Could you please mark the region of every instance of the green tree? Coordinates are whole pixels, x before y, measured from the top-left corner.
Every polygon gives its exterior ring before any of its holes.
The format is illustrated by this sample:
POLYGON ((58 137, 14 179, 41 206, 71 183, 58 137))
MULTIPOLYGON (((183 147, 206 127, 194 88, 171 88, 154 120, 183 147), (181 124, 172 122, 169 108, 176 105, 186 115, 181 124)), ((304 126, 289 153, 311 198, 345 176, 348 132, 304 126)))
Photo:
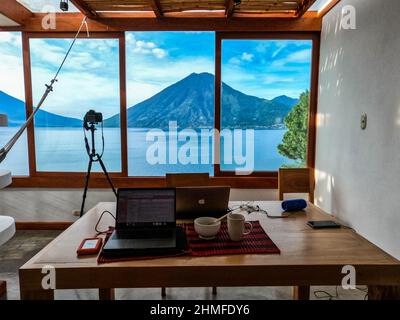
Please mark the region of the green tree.
POLYGON ((293 108, 286 117, 284 121, 287 129, 288 129, 283 138, 281 143, 277 147, 280 154, 290 159, 298 161, 297 166, 305 166, 306 162, 307 146, 307 133, 308 121, 309 99, 309 92, 308 90, 301 94, 300 99, 297 105, 293 107, 293 108))

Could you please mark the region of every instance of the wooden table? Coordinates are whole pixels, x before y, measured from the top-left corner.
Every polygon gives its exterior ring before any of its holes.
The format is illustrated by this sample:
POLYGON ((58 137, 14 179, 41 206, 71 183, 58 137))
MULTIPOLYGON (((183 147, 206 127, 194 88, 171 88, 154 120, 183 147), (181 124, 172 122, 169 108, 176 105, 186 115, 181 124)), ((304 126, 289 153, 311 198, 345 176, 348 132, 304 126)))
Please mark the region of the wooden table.
MULTIPOLYGON (((41 285, 43 275, 41 271, 44 265, 53 265, 56 271, 56 289, 98 288, 100 299, 113 298, 113 288, 168 287, 254 286, 297 286, 295 298, 308 299, 310 285, 340 285, 344 276, 341 269, 346 265, 353 265, 356 270, 357 285, 368 285, 370 289, 370 298, 398 297, 400 282, 400 262, 350 229, 344 228, 339 229, 313 230, 305 224, 309 220, 335 220, 311 203, 304 212, 296 213, 287 218, 272 219, 261 213, 245 214, 248 220, 258 220, 271 238, 281 250, 281 254, 232 255, 205 257, 179 257, 114 263, 98 265, 94 256, 83 258, 76 257, 76 250, 83 238, 95 236, 94 227, 101 213, 106 209, 115 212, 115 203, 100 203, 55 239, 22 267, 19 272, 21 299, 54 299, 53 289, 44 290, 41 285)), ((259 202, 271 212, 280 210, 280 202, 259 202)), ((99 228, 104 229, 115 223, 109 215, 105 214, 99 228)), ((230 203, 232 207, 238 203, 230 203)))

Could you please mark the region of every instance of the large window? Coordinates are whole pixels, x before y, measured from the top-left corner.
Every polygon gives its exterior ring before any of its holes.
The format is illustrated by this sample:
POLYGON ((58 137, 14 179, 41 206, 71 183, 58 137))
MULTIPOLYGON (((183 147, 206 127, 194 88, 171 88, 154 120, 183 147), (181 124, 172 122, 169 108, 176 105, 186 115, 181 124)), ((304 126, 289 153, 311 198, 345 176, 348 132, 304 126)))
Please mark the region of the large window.
MULTIPOLYGON (((89 161, 85 146, 82 122, 85 114, 92 109, 103 114, 104 126, 98 125, 95 139, 98 153, 102 151, 102 132, 105 141, 103 159, 117 186, 129 186, 133 183, 161 186, 166 173, 205 172, 232 186, 263 187, 276 187, 277 170, 281 167, 313 166, 314 162, 316 94, 317 86, 319 35, 310 33, 290 33, 178 32, 126 32, 92 33, 88 39, 83 32, 72 50, 49 96, 36 115, 34 125, 29 127, 0 168, 11 168, 13 175, 30 175, 33 179, 28 181, 28 185, 55 186, 53 176, 78 177, 74 179, 63 179, 63 186, 80 186, 89 161), (233 178, 241 175, 253 175, 247 180, 233 178), (134 177, 149 177, 140 180, 134 177)), ((27 33, 22 35, 18 33, 0 32, 0 112, 8 116, 8 126, 0 127, 0 143, 4 144, 19 128, 38 103, 49 81, 53 78, 75 34, 63 33, 27 33)), ((93 185, 104 187, 104 181, 96 178, 93 185)), ((16 179, 16 184, 24 186, 25 179, 16 179)), ((92 171, 102 172, 100 166, 96 163, 92 171)))
POLYGON ((169 172, 208 172, 213 175, 212 152, 212 130, 214 126, 214 33, 206 32, 134 32, 126 34, 127 90, 128 160, 129 175, 136 176, 162 176, 169 172))
POLYGON ((312 40, 247 39, 222 39, 221 58, 221 103, 220 107, 221 121, 221 171, 247 170, 253 172, 260 172, 276 171, 281 167, 297 167, 306 166, 310 84, 311 86, 312 40))
MULTIPOLYGON (((35 117, 35 139, 36 171, 66 171, 79 172, 87 170, 88 158, 84 142, 84 131, 82 127, 82 120, 87 111, 92 109, 103 114, 104 122, 104 129, 99 125, 96 132, 96 140, 97 150, 100 154, 102 150, 102 132, 105 140, 103 160, 109 172, 121 172, 121 140, 119 115, 120 109, 119 43, 119 39, 84 39, 78 39, 59 76, 59 80, 54 86, 54 93, 50 94, 45 103, 35 117)), ((44 85, 50 81, 56 72, 72 40, 68 38, 47 39, 31 38, 30 43, 33 106, 37 104, 45 89, 44 85)), ((101 171, 99 164, 95 163, 92 171, 101 171)), ((90 142, 90 132, 86 133, 90 142)))
MULTIPOLYGON (((7 116, 8 122, 2 122, 0 129, 0 148, 4 146, 26 120, 25 102, 24 81, 23 68, 21 34, 14 32, 0 32, 0 113, 3 119, 7 116)), ((0 168, 10 170, 13 175, 29 175, 28 155, 27 146, 27 136, 25 131, 24 133, 10 152, 4 162, 0 164, 0 168)))

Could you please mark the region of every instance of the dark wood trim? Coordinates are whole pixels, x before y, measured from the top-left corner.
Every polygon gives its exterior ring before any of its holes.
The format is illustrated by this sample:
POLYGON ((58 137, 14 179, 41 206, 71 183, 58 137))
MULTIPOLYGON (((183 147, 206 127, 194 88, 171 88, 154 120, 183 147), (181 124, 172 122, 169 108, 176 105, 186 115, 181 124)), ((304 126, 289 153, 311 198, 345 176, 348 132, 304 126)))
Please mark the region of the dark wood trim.
MULTIPOLYGON (((307 166, 311 168, 315 168, 315 159, 316 139, 317 121, 318 87, 319 65, 320 43, 320 32, 252 32, 217 32, 216 37, 215 74, 215 128, 220 132, 221 92, 221 62, 222 40, 227 39, 235 40, 236 39, 272 39, 277 40, 281 39, 312 40, 312 57, 310 91, 310 104, 307 139, 307 166)), ((220 164, 214 164, 214 176, 231 177, 236 176, 235 171, 221 171, 220 164)), ((278 172, 258 171, 252 173, 250 177, 266 177, 277 178, 278 172)), ((220 152, 219 148, 215 152, 220 152)))
POLYGON ((221 38, 219 33, 215 33, 215 71, 214 82, 215 80, 214 89, 214 127, 217 135, 214 136, 214 175, 217 177, 221 175, 220 168, 220 161, 221 163, 220 154, 220 136, 219 136, 221 124, 221 55, 222 43, 221 38))
POLYGON ((99 300, 104 301, 115 300, 115 289, 113 288, 99 288, 99 300))
MULTIPOLYGON (((104 14, 96 19, 88 19, 89 30, 93 33, 98 32, 129 31, 265 31, 282 32, 289 31, 293 32, 300 31, 320 31, 322 26, 321 19, 313 16, 309 17, 295 18, 291 17, 287 18, 251 18, 233 17, 227 20, 224 14, 219 17, 210 18, 186 17, 173 18, 169 16, 162 19, 156 18, 134 18, 127 16, 121 19, 121 15, 111 14, 104 14)), ((82 13, 62 13, 56 14, 57 28, 53 32, 76 32, 81 24, 83 17, 82 13)), ((44 14, 40 13, 36 13, 18 30, 28 32, 48 32, 48 30, 43 30, 41 24, 44 14)))
MULTIPOLYGON (((22 35, 23 63, 24 77, 25 94, 25 98, 26 118, 28 118, 32 114, 33 110, 32 82, 31 69, 30 48, 29 37, 25 32, 22 35)), ((34 119, 27 127, 28 158, 29 164, 29 169, 30 175, 36 175, 36 161, 35 146, 34 123, 34 119)))
MULTIPOLYGON (((54 176, 45 176, 17 177, 13 177, 13 182, 9 188, 84 188, 85 174, 83 173, 72 175, 68 173, 54 173, 54 176)), ((210 185, 227 185, 233 188, 244 189, 277 189, 278 185, 278 179, 275 177, 254 177, 248 176, 222 177, 210 177, 210 185)), ((112 181, 116 188, 154 187, 166 187, 166 181, 165 177, 132 177, 112 176, 112 181)), ((110 188, 103 174, 92 175, 89 185, 90 188, 110 188)))
POLYGON ((1 0, 0 3, 0 13, 7 17, 8 18, 21 25, 22 25, 33 16, 33 13, 24 6, 15 0, 1 0))
POLYGON ((315 168, 316 146, 317 124, 318 100, 318 92, 319 74, 320 52, 320 35, 312 37, 313 44, 312 53, 312 64, 311 77, 310 92, 309 113, 308 126, 307 141, 308 145, 307 150, 307 166, 311 168, 315 168))
POLYGON ((293 289, 293 299, 296 300, 310 300, 310 286, 294 286, 293 289))
POLYGON ((297 11, 296 14, 297 17, 301 18, 309 9, 317 0, 303 0, 303 2, 302 4, 297 11))
POLYGON ((7 285, 6 281, 0 280, 0 300, 7 300, 7 285))
POLYGON ((119 40, 119 62, 120 68, 119 72, 120 76, 120 114, 121 146, 121 171, 123 176, 128 176, 128 160, 127 125, 127 102, 126 69, 126 50, 125 33, 121 33, 119 40))
POLYGON ((91 8, 90 7, 87 3, 81 0, 70 0, 78 9, 80 11, 89 18, 90 18, 94 19, 98 17, 96 11, 91 8))
POLYGON ((156 17, 159 18, 163 17, 163 14, 160 3, 158 0, 148 0, 151 7, 156 17))
MULTIPOLYGON (((40 38, 40 39, 44 38, 65 39, 65 38, 70 39, 74 38, 77 30, 73 31, 75 32, 70 31, 70 32, 65 31, 65 32, 24 32, 29 39, 40 38)), ((86 33, 83 29, 78 37, 78 38, 82 39, 111 39, 115 38, 120 40, 125 33, 117 31, 109 32, 99 32, 91 33, 89 38, 88 38, 86 33)))
POLYGON ((400 286, 368 286, 368 300, 400 300, 400 286))
POLYGON ((235 3, 234 5, 234 0, 226 0, 225 7, 226 7, 225 12, 226 17, 228 18, 232 17, 232 15, 234 11, 235 3))
POLYGON ((331 0, 331 2, 320 11, 318 13, 318 17, 323 17, 337 5, 340 1, 341 0, 331 0))
POLYGON ((49 222, 41 221, 17 221, 16 224, 16 229, 19 230, 64 230, 66 229, 73 224, 73 222, 65 221, 47 221, 49 222))

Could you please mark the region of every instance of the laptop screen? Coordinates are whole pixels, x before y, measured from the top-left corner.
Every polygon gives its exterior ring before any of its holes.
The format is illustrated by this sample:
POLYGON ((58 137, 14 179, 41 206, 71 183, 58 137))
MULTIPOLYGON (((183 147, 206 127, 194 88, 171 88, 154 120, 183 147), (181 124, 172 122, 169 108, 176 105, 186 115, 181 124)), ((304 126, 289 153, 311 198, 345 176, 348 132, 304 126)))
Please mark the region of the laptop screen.
POLYGON ((175 226, 175 189, 118 189, 117 212, 117 227, 167 227, 175 226))

